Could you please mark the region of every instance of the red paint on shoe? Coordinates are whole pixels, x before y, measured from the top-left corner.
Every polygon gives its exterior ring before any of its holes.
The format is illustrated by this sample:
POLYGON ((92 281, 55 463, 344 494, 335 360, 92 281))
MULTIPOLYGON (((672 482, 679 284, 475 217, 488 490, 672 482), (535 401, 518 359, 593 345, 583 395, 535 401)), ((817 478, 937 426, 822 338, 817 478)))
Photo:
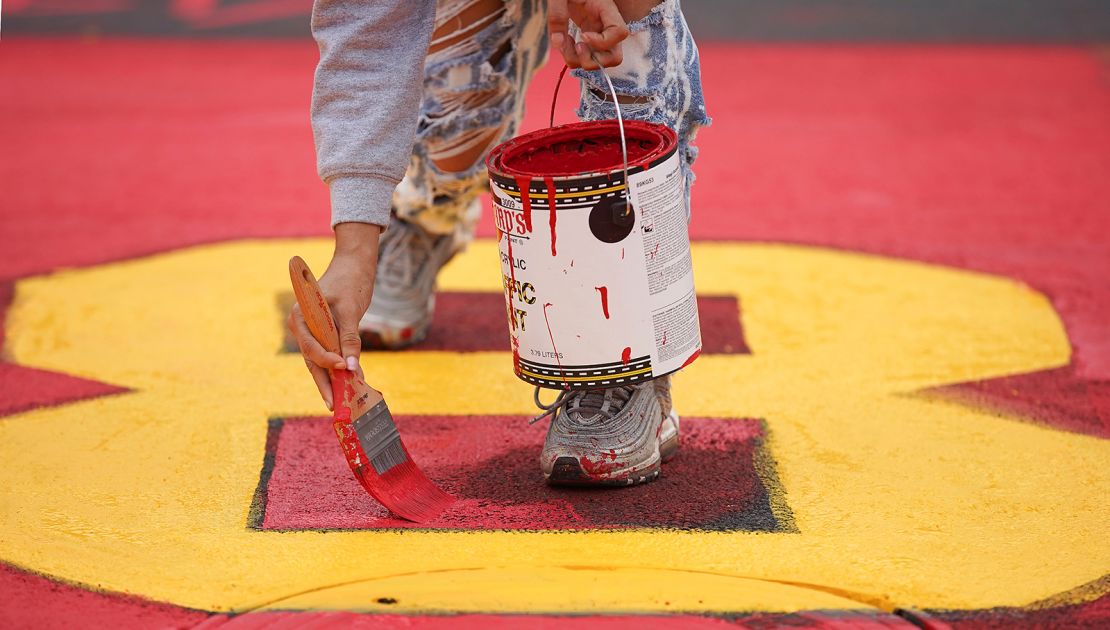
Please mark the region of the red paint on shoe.
POLYGON ((623 467, 615 462, 604 462, 605 454, 602 454, 602 459, 598 461, 594 461, 585 456, 579 457, 580 464, 584 472, 588 475, 596 479, 603 479, 608 478, 615 472, 623 467))

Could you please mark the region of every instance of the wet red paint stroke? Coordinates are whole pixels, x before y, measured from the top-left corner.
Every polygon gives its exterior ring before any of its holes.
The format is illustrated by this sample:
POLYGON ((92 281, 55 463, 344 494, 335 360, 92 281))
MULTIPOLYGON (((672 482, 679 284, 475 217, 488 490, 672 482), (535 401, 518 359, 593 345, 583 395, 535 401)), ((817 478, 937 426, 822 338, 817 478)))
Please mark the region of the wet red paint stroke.
POLYGON ((514 332, 517 328, 515 315, 512 311, 513 307, 513 296, 517 286, 515 278, 515 261, 513 256, 512 241, 512 235, 509 233, 505 233, 505 237, 507 244, 507 254, 509 259, 510 269, 510 285, 506 291, 506 301, 509 312, 509 318, 511 328, 514 332))
MULTIPOLYGON (((335 453, 335 437, 327 418, 294 418, 270 422, 271 440, 267 441, 272 469, 260 482, 257 507, 248 524, 255 530, 428 528, 478 530, 503 529, 556 530, 649 526, 682 528, 699 527, 772 531, 785 526, 771 511, 766 487, 754 466, 762 446, 763 427, 756 419, 684 418, 682 455, 667 464, 665 485, 622 492, 615 496, 545 486, 535 462, 547 429, 540 424, 521 426, 525 416, 399 416, 393 417, 410 453, 419 453, 421 468, 461 501, 456 508, 420 525, 399 519, 375 501, 349 474, 346 462, 335 453), (326 493, 320 493, 320 479, 335 479, 326 493), (674 509, 673 496, 683 496, 681 509, 674 509), (465 463, 451 453, 468 452, 465 463), (507 478, 521 482, 505 484, 507 478)), ((596 463, 614 461, 607 449, 587 455, 596 463)))
POLYGON ((622 352, 621 360, 623 365, 627 365, 630 361, 631 355, 631 348, 626 346, 622 352))
POLYGON ((553 351, 558 366, 560 370, 560 375, 566 388, 569 389, 569 385, 566 379, 565 373, 562 368, 560 356, 553 338, 553 334, 549 319, 547 309, 553 304, 549 303, 545 303, 543 306, 543 312, 553 351))
POLYGON ((599 292, 601 305, 605 319, 610 319, 608 304, 608 291, 607 286, 599 286, 594 289, 599 292))
POLYGON ((522 205, 522 209, 526 232, 531 233, 533 228, 532 227, 530 188, 531 178, 517 175, 515 179, 518 185, 522 205))
POLYGON ((553 257, 557 255, 556 244, 557 237, 556 232, 557 217, 556 210, 556 193, 554 183, 552 177, 545 177, 544 180, 547 191, 548 199, 550 236, 551 254, 553 257))
POLYGON ((514 372, 518 375, 521 371, 520 357, 519 350, 519 342, 517 336, 511 336, 511 344, 514 372))
POLYGON ((697 359, 701 352, 701 348, 692 353, 680 367, 679 369, 685 368, 697 359))

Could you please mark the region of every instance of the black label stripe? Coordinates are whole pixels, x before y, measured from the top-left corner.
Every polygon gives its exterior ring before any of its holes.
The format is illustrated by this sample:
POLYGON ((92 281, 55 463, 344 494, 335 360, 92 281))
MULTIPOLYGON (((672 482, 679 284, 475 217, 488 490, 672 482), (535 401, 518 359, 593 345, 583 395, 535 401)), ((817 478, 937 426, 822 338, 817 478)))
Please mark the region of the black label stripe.
MULTIPOLYGON (((571 370, 579 371, 581 370, 610 368, 613 367, 622 368, 626 366, 625 361, 620 361, 607 363, 566 365, 548 364, 530 361, 521 357, 520 364, 539 369, 553 370, 563 369, 564 371, 571 370)), ((629 365, 641 363, 650 361, 650 355, 646 355, 630 359, 626 364, 629 365)))
POLYGON ((529 367, 529 371, 547 375, 547 374, 558 376, 564 375, 577 377, 591 375, 604 377, 610 375, 618 375, 651 366, 649 362, 642 362, 635 364, 630 363, 627 367, 596 370, 592 369, 574 370, 569 369, 533 368, 529 367))
POLYGON ((649 373, 630 376, 622 376, 619 378, 600 379, 588 381, 574 382, 567 382, 557 379, 541 379, 535 378, 526 374, 521 374, 520 377, 527 382, 537 385, 546 386, 556 389, 580 389, 592 387, 618 385, 624 383, 629 383, 651 379, 653 374, 649 373))

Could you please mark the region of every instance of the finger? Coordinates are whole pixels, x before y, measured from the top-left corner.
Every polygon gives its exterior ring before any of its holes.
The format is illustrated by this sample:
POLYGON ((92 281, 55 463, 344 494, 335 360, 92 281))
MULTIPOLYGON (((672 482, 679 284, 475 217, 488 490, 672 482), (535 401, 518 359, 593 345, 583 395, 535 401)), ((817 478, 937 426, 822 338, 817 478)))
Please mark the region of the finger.
POLYGON ((603 67, 612 67, 619 66, 623 60, 623 56, 619 43, 613 50, 608 51, 595 49, 592 53, 592 60, 595 64, 599 64, 603 67))
POLYGON ((582 42, 578 42, 575 47, 581 65, 580 67, 586 70, 596 70, 600 68, 599 64, 594 60, 594 56, 588 45, 582 42))
POLYGON ((617 8, 614 3, 603 3, 597 17, 602 26, 601 32, 584 32, 583 36, 595 50, 610 50, 629 36, 629 30, 617 8), (595 37, 597 41, 589 41, 587 35, 595 37))
POLYGON ((361 349, 361 338, 358 331, 358 326, 363 313, 352 310, 340 309, 335 313, 340 343, 341 351, 346 369, 352 372, 360 373, 360 366, 358 361, 361 349))
POLYGON ((557 45, 562 42, 556 42, 556 36, 561 35, 565 38, 567 35, 569 17, 566 0, 550 0, 548 3, 547 16, 548 33, 552 36, 552 43, 557 45))
POLYGON ((289 319, 288 325, 295 338, 302 355, 315 365, 325 369, 345 369, 345 363, 342 357, 335 353, 326 351, 313 336, 309 330, 298 307, 294 307, 289 319))
POLYGON ((550 42, 552 47, 560 52, 567 66, 571 68, 580 68, 580 62, 574 48, 574 40, 568 32, 569 24, 569 16, 566 0, 551 0, 548 4, 547 19, 548 31, 550 35, 550 42))
POLYGON ((573 69, 582 67, 582 62, 577 53, 575 40, 568 35, 563 39, 560 51, 567 66, 573 69))
POLYGON ((306 361, 306 366, 309 370, 324 402, 329 411, 334 411, 334 406, 330 379, 330 375, 328 371, 312 363, 306 361))

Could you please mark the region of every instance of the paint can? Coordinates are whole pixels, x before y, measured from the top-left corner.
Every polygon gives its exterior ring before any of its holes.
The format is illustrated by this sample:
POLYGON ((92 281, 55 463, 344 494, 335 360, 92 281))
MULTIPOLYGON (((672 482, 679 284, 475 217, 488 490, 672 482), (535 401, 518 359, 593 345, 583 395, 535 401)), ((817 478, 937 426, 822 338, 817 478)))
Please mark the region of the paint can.
POLYGON ((554 389, 600 388, 638 382, 674 372, 692 362, 701 351, 701 336, 692 272, 684 175, 679 159, 676 133, 662 124, 622 120, 618 112, 618 120, 582 122, 543 129, 520 136, 494 147, 487 161, 493 200, 515 375, 528 383, 554 389))

